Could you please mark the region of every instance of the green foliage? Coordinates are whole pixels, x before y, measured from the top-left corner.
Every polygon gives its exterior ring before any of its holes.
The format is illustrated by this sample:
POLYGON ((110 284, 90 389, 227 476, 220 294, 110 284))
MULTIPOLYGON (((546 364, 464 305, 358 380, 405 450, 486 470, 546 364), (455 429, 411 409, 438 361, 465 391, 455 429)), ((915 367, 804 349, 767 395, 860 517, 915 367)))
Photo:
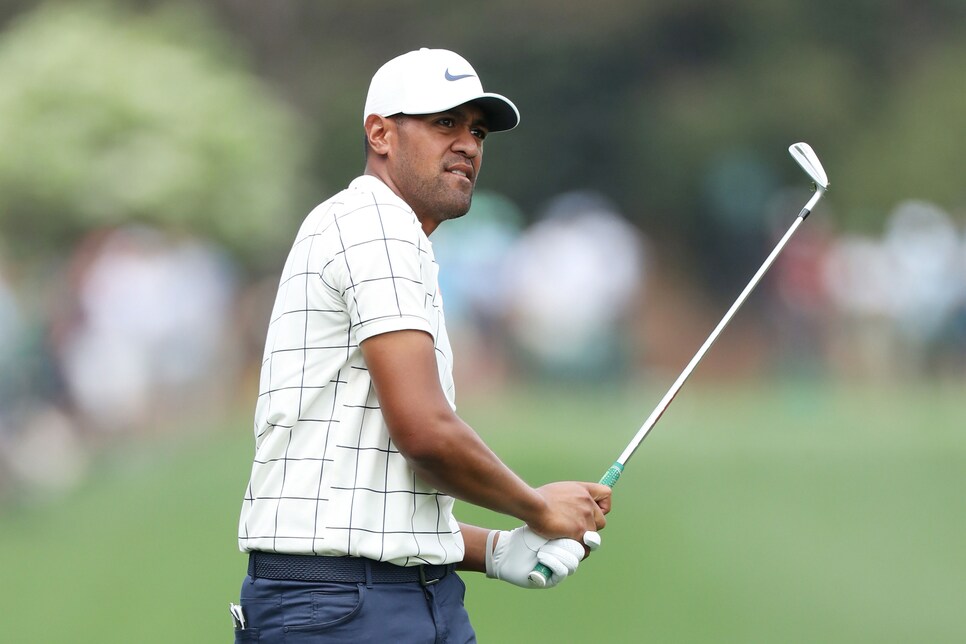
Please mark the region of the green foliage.
POLYGON ((896 84, 895 90, 870 112, 868 122, 844 156, 841 171, 841 184, 848 187, 846 204, 862 215, 859 221, 867 226, 880 219, 900 201, 907 199, 929 199, 948 207, 966 207, 966 185, 962 181, 963 143, 966 139, 966 94, 963 90, 963 71, 966 67, 966 47, 958 43, 936 47, 923 60, 913 65, 896 84))
MULTIPOLYGON (((302 44, 318 54, 303 67, 301 79, 325 78, 308 102, 340 106, 340 111, 325 110, 320 129, 329 148, 352 152, 358 147, 357 114, 369 75, 387 57, 423 45, 451 47, 465 54, 483 74, 486 86, 511 97, 522 110, 521 127, 489 141, 481 186, 505 192, 533 218, 554 194, 576 188, 601 189, 648 233, 677 238, 686 249, 698 241, 712 215, 702 191, 717 158, 737 149, 777 175, 781 185, 808 187, 784 151, 797 140, 810 141, 829 170, 833 189, 822 208, 833 208, 841 228, 881 228, 882 209, 911 196, 934 200, 949 209, 962 204, 961 178, 951 151, 961 122, 961 44, 966 38, 966 13, 958 0, 893 3, 866 0, 844 3, 833 0, 731 0, 650 1, 612 0, 590 3, 492 1, 467 20, 463 6, 424 2, 403 3, 375 0, 353 8, 350 3, 304 3, 298 16, 308 28, 302 44), (912 173, 902 172, 906 160, 916 163, 912 173)), ((348 176, 343 155, 319 157, 320 176, 348 176)), ((762 211, 750 207, 748 217, 762 221, 762 211)))
POLYGON ((171 9, 141 15, 106 4, 55 4, 43 7, 9 24, 0 42, 0 221, 4 236, 16 247, 52 252, 83 231, 135 219, 210 236, 251 259, 291 237, 291 226, 279 226, 279 220, 300 216, 302 163, 306 153, 293 113, 245 68, 237 50, 195 10, 171 9))
MULTIPOLYGON (((882 215, 899 200, 917 196, 953 210, 964 202, 955 143, 960 140, 966 15, 961 0, 895 3, 825 0, 671 0, 562 3, 556 0, 493 0, 467 16, 465 6, 432 1, 348 0, 240 3, 221 0, 205 5, 236 38, 230 42, 180 1, 114 0, 127 6, 176 8, 152 13, 76 7, 80 0, 48 7, 7 25, 0 51, 0 226, 19 240, 44 239, 51 247, 92 225, 136 216, 199 228, 251 254, 263 243, 290 237, 294 222, 307 208, 297 179, 311 173, 313 199, 323 198, 362 169, 361 108, 370 76, 387 58, 420 46, 450 47, 466 55, 483 75, 486 87, 510 96, 522 110, 521 127, 489 141, 480 187, 506 193, 532 219, 549 199, 567 189, 602 190, 646 233, 682 249, 697 248, 717 216, 704 191, 720 160, 734 153, 771 175, 770 189, 801 185, 802 175, 783 152, 790 143, 803 139, 813 144, 829 171, 833 189, 825 203, 841 228, 880 229, 882 215), (245 69, 257 68, 307 120, 300 124, 245 69), (238 60, 241 46, 254 65, 238 60)), ((761 207, 747 203, 748 221, 761 221, 761 207)), ((699 253, 692 267, 711 261, 699 253)), ((712 275, 721 261, 703 268, 712 275)))

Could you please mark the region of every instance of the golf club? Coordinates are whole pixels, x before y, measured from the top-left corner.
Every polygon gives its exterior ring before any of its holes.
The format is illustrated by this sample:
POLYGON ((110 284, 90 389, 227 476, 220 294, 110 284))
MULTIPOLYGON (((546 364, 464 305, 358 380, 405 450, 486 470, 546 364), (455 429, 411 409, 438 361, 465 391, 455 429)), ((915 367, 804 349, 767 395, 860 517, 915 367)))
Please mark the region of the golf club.
MULTIPOLYGON (((671 403, 685 382, 752 291, 757 285, 798 228, 828 189, 829 185, 827 176, 817 156, 807 143, 799 142, 789 147, 789 152, 793 158, 805 171, 813 181, 815 190, 812 196, 795 220, 716 327, 647 419, 616 461, 601 478, 600 483, 613 488, 617 482, 626 464, 671 403)), ((552 574, 548 567, 538 564, 528 576, 533 587, 545 587, 552 574)))

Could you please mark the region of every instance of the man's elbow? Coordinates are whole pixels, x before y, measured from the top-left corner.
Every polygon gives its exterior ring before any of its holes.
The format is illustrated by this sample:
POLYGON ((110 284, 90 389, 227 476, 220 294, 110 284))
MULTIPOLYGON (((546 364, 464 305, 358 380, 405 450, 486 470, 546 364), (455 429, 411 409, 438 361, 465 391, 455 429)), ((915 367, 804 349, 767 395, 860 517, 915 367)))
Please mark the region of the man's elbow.
POLYGON ((432 471, 444 465, 454 452, 458 431, 453 431, 451 413, 436 418, 397 423, 395 427, 390 426, 390 434, 397 449, 416 471, 432 471))

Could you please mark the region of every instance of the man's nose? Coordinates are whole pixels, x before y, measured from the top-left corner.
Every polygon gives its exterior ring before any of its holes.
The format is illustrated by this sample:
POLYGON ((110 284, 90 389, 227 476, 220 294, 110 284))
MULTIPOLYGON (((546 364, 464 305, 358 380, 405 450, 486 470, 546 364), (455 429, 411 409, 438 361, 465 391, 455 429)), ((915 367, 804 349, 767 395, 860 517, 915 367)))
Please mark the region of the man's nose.
POLYGON ((461 132, 456 138, 453 145, 453 149, 461 153, 470 158, 477 156, 480 152, 481 148, 481 141, 468 129, 459 131, 461 132))

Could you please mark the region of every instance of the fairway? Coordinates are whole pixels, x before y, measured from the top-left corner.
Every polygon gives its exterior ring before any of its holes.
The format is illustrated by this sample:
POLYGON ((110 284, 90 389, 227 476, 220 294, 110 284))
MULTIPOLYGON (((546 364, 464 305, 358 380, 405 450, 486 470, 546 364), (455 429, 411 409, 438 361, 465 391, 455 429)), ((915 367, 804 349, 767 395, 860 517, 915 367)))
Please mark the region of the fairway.
MULTIPOLYGON (((959 496, 966 487, 966 412, 961 383, 866 387, 835 385, 713 385, 697 381, 684 391, 633 458, 618 485, 602 548, 565 585, 547 592, 527 591, 467 573, 467 604, 482 642, 943 642, 966 642, 966 547, 966 511, 959 496)), ((0 561, 5 642, 231 642, 228 602, 236 599, 246 560, 235 549, 235 525, 251 456, 250 421, 243 413, 234 425, 103 456, 92 479, 71 496, 38 506, 0 509, 0 561)), ((534 485, 562 478, 599 479, 664 392, 657 386, 595 391, 543 388, 463 399, 460 412, 506 461, 534 485)), ((460 519, 510 528, 512 521, 462 505, 460 519)))

